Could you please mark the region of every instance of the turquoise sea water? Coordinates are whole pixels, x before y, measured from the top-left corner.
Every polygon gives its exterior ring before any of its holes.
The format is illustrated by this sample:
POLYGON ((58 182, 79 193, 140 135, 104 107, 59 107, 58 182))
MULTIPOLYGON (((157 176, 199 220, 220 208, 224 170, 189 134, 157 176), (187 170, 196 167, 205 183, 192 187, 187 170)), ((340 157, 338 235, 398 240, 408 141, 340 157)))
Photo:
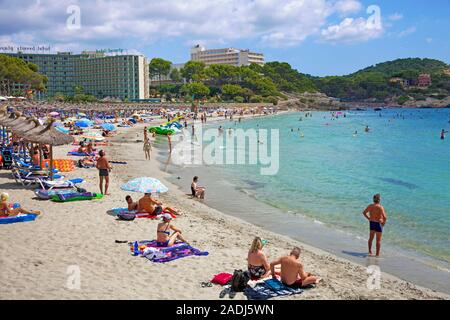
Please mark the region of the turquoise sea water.
POLYGON ((258 200, 292 214, 301 214, 323 223, 356 235, 367 236, 368 225, 361 212, 372 200, 372 194, 379 193, 389 218, 382 241, 445 261, 450 263, 450 133, 445 140, 440 140, 440 129, 450 130, 450 109, 386 109, 382 111, 347 111, 337 119, 332 120, 329 112, 313 112, 313 116, 305 118, 303 113, 294 113, 270 117, 250 119, 236 125, 231 122, 219 124, 226 128, 280 129, 280 167, 277 175, 261 175, 259 165, 226 165, 214 166, 223 178, 258 200), (370 133, 363 132, 366 125, 370 127, 370 133))

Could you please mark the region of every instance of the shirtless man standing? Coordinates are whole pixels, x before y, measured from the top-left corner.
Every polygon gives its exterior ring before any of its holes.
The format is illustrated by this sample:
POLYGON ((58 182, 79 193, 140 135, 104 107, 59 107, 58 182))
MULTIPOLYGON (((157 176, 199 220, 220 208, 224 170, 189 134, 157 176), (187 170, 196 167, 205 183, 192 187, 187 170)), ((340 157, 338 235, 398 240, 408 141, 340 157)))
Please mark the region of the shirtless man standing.
POLYGON ((318 283, 320 279, 310 273, 305 272, 303 266, 300 261, 298 261, 301 251, 301 249, 297 247, 294 247, 291 252, 289 256, 285 256, 278 259, 274 261, 270 264, 271 273, 273 279, 276 279, 275 266, 281 264, 281 280, 285 285, 295 287, 305 287, 309 285, 318 283))
POLYGON ((369 255, 372 255, 372 245, 373 239, 376 234, 376 257, 379 257, 380 249, 381 246, 382 230, 387 220, 387 216, 386 215, 383 206, 380 205, 381 199, 380 193, 373 196, 373 202, 375 203, 369 205, 363 212, 364 217, 369 220, 370 226, 370 234, 368 244, 369 255))
POLYGON ((112 168, 109 163, 108 159, 106 158, 105 154, 106 153, 102 150, 99 151, 99 156, 100 156, 97 160, 97 164, 96 166, 99 171, 100 183, 100 189, 101 193, 105 195, 109 195, 108 191, 109 183, 109 172, 110 172, 112 168), (105 179, 105 189, 103 193, 103 182, 105 179))

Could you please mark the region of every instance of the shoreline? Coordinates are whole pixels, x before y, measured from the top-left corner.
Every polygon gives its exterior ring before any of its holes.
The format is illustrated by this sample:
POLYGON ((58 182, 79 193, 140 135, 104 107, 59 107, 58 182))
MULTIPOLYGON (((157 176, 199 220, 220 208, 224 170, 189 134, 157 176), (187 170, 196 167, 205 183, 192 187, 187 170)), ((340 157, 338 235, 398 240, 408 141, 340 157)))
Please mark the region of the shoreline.
MULTIPOLYGON (((152 161, 145 161, 141 143, 135 141, 141 138, 143 124, 127 130, 120 130, 119 134, 111 140, 112 146, 104 148, 111 159, 128 161, 128 165, 114 165, 111 177, 111 195, 101 200, 62 204, 32 200, 33 190, 16 186, 5 171, 0 172, 0 187, 10 193, 12 201, 22 203, 24 207, 43 210, 45 214, 36 221, 3 226, 4 242, 0 245, 2 274, 0 278, 0 294, 8 299, 218 299, 222 287, 201 288, 200 283, 209 280, 219 272, 231 272, 235 269, 245 268, 247 251, 253 237, 257 235, 269 241, 265 250, 270 260, 287 253, 295 244, 304 248, 301 258, 307 270, 315 273, 324 279, 316 288, 285 299, 450 299, 449 295, 420 287, 382 272, 381 290, 368 290, 366 284, 368 275, 364 267, 288 237, 264 229, 211 208, 197 200, 190 199, 185 192, 170 182, 170 175, 161 170, 156 149, 152 153, 152 161), (192 245, 211 254, 206 257, 191 257, 164 264, 153 264, 147 260, 131 256, 127 245, 113 243, 115 239, 134 241, 154 238, 156 221, 137 219, 131 222, 117 221, 106 213, 110 208, 123 206, 126 193, 119 188, 122 183, 137 176, 152 176, 158 178, 169 187, 169 193, 158 196, 164 203, 183 210, 183 215, 174 220, 174 224, 180 227, 192 245), (67 289, 67 266, 78 265, 81 271, 81 289, 67 289), (164 282, 164 290, 159 289, 164 282)), ((82 187, 96 193, 98 180, 96 169, 77 169, 74 173, 67 174, 68 178, 83 177, 87 181, 82 187)), ((55 148, 56 156, 66 158, 67 146, 55 148)), ((245 299, 241 292, 234 299, 245 299)), ((136 201, 140 195, 132 194, 136 201)))

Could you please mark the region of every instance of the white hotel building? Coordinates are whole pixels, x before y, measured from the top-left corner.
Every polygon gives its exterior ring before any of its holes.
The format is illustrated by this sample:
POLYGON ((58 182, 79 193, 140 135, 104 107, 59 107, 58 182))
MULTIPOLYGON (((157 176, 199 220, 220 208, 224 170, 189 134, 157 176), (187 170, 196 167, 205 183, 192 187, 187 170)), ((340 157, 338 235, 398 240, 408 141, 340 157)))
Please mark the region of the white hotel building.
POLYGON ((205 63, 205 65, 218 64, 225 64, 235 66, 246 66, 255 63, 260 65, 264 65, 264 54, 251 52, 247 48, 247 50, 233 48, 215 49, 206 49, 199 45, 197 45, 191 49, 191 61, 200 61, 205 63))

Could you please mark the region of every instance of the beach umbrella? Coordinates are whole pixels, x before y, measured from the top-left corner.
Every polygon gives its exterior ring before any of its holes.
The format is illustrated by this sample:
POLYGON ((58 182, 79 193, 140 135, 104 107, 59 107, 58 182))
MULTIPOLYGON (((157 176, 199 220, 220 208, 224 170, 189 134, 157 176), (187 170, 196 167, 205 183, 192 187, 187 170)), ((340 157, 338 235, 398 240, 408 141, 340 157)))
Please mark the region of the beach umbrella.
POLYGON ((139 177, 141 178, 136 178, 129 181, 121 186, 121 190, 143 193, 163 193, 168 191, 168 188, 157 179, 149 177, 139 177))
POLYGON ((87 115, 85 113, 79 112, 76 114, 80 117, 86 117, 87 115))
POLYGON ((63 133, 68 134, 70 133, 70 130, 65 128, 62 126, 56 126, 55 129, 63 133))
POLYGON ((91 127, 93 124, 91 120, 85 118, 81 118, 83 119, 80 119, 76 121, 75 122, 75 126, 77 126, 83 128, 91 127))
POLYGON ((59 116, 59 113, 57 112, 50 112, 49 115, 54 116, 59 116))
POLYGON ((102 136, 100 132, 94 131, 87 131, 89 132, 85 132, 79 137, 90 140, 101 141, 105 139, 106 138, 102 136))
POLYGON ((114 124, 108 123, 104 123, 100 125, 102 126, 101 127, 105 130, 112 131, 116 130, 116 128, 114 124))

